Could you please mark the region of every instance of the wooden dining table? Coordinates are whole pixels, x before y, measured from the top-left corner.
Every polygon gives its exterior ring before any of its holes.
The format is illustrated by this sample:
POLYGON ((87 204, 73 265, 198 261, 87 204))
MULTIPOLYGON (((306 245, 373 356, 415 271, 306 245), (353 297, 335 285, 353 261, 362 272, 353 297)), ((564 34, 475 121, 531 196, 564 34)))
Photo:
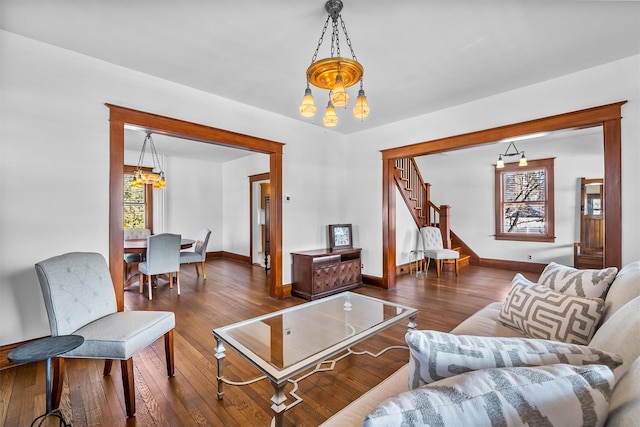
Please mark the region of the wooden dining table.
MULTIPOLYGON (((124 240, 124 253, 145 253, 147 248, 147 238, 141 239, 132 239, 124 240)), ((186 249, 192 247, 196 240, 181 238, 181 249, 186 249)))

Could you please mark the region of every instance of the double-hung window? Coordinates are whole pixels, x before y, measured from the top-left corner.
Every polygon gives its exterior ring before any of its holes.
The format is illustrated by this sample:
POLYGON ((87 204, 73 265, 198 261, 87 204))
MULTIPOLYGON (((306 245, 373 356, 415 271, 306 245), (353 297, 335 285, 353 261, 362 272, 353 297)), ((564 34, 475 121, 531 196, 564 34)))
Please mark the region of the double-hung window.
POLYGON ((124 170, 124 229, 141 228, 153 229, 153 207, 152 199, 153 191, 151 185, 144 185, 140 187, 131 187, 131 183, 134 178, 134 174, 136 167, 125 165, 124 170))
POLYGON ((553 175, 554 165, 554 158, 529 161, 527 166, 519 166, 517 162, 505 164, 504 168, 495 168, 495 223, 496 227, 495 238, 499 240, 508 240, 550 242, 554 242, 554 179, 553 175))

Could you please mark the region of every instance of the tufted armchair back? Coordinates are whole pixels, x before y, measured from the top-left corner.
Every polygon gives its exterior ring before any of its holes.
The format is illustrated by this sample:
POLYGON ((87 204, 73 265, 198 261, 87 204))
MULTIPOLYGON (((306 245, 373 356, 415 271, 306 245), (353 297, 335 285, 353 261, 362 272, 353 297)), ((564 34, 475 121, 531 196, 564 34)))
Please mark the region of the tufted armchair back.
POLYGON ((423 250, 434 249, 442 249, 443 247, 442 235, 440 229, 436 227, 423 227, 419 230, 422 236, 423 246, 423 250))
POLYGON ((116 297, 108 266, 103 256, 97 253, 72 252, 47 259, 36 264, 35 268, 39 279, 49 320, 52 336, 65 335, 71 334, 83 326, 109 314, 117 312, 116 297))
POLYGON ((142 239, 146 238, 151 235, 151 231, 149 229, 133 228, 132 229, 128 229, 124 230, 124 240, 138 239, 142 239))

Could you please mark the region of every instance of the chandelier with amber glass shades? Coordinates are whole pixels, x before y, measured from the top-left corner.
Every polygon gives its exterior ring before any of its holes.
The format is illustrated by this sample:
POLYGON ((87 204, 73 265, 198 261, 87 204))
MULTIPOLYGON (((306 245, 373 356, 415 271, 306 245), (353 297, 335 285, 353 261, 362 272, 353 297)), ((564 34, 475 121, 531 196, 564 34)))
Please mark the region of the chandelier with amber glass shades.
POLYGON ((166 187, 166 184, 164 172, 161 167, 161 164, 152 138, 151 133, 147 133, 142 147, 134 177, 131 183, 131 187, 141 187, 145 185, 153 185, 154 188, 161 189, 166 187), (144 171, 143 166, 144 158, 147 146, 151 152, 153 163, 153 167, 151 171, 144 171))
POLYGON ((301 115, 305 117, 314 117, 316 109, 311 91, 310 85, 323 89, 329 89, 329 99, 323 120, 325 126, 332 127, 337 126, 338 118, 334 107, 346 107, 350 98, 345 89, 359 83, 360 87, 353 111, 355 117, 362 120, 369 115, 369 109, 363 87, 363 80, 364 68, 357 60, 341 14, 344 3, 340 0, 328 0, 325 5, 328 16, 325 23, 310 65, 306 71, 307 85, 300 110, 301 115), (331 57, 317 60, 318 53, 324 39, 331 20, 331 57), (342 57, 340 48, 339 33, 341 27, 351 54, 351 58, 342 57))

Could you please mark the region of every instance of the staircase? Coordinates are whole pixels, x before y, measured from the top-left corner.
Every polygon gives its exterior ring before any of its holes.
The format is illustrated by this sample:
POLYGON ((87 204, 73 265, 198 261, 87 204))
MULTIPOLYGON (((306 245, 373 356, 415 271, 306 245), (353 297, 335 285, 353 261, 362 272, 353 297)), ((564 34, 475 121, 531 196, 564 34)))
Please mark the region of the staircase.
MULTIPOLYGON (((394 180, 418 228, 426 226, 434 226, 440 228, 442 234, 444 248, 458 251, 460 255, 458 266, 462 267, 468 265, 473 257, 478 258, 476 254, 450 229, 450 206, 446 205, 437 206, 430 199, 430 183, 425 183, 413 158, 401 158, 395 160, 394 180)), ((445 261, 444 269, 455 271, 455 261, 445 261)))

